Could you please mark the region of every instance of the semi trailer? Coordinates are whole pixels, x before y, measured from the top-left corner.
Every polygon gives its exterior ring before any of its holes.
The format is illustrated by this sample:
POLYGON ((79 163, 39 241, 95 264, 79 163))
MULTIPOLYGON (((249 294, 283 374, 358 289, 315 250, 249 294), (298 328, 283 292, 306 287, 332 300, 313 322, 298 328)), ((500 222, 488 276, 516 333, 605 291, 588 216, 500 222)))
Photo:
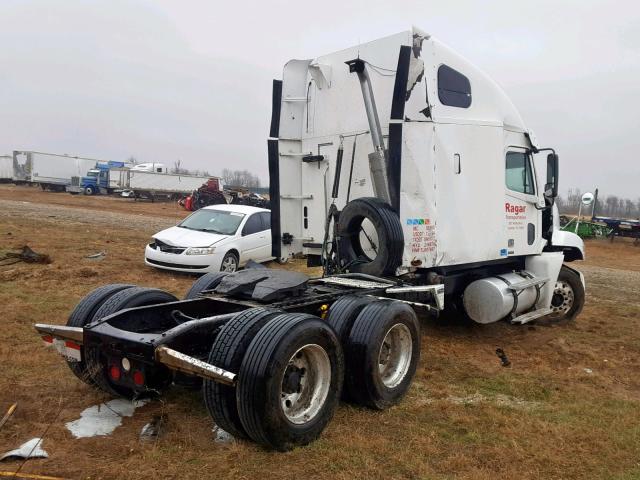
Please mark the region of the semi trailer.
POLYGON ((293 60, 285 65, 282 80, 274 80, 271 127, 268 142, 273 257, 282 258, 304 253, 312 265, 322 266, 323 274, 315 278, 293 271, 253 268, 230 274, 212 272, 197 279, 182 301, 160 290, 118 284, 101 287, 85 296, 71 313, 66 326, 36 324, 36 331, 66 357, 72 371, 83 380, 114 395, 131 397, 161 391, 173 383, 201 381, 205 406, 216 424, 232 434, 281 451, 310 443, 322 433, 341 398, 369 408, 385 409, 403 399, 419 363, 421 342, 418 314, 458 315, 483 324, 499 321, 523 324, 545 317, 556 320, 576 318, 584 303, 584 277, 565 263, 585 258, 583 244, 577 235, 560 231, 554 202, 558 188, 558 154, 538 143, 502 90, 477 68, 431 36, 415 29, 311 60, 293 60))
POLYGON ((13 175, 13 160, 12 156, 8 155, 0 155, 0 183, 11 183, 13 175))
POLYGON ((54 154, 31 151, 13 151, 13 181, 17 184, 39 185, 43 190, 64 191, 71 182, 72 177, 82 176, 102 160, 93 159, 75 156, 54 154))
POLYGON ((172 199, 181 197, 189 194, 210 180, 216 182, 220 190, 222 182, 219 178, 210 176, 190 175, 181 174, 159 173, 160 166, 153 171, 138 169, 133 168, 129 169, 111 169, 109 173, 109 188, 113 190, 125 190, 131 192, 133 197, 137 199, 141 198, 153 200, 164 197, 172 199))

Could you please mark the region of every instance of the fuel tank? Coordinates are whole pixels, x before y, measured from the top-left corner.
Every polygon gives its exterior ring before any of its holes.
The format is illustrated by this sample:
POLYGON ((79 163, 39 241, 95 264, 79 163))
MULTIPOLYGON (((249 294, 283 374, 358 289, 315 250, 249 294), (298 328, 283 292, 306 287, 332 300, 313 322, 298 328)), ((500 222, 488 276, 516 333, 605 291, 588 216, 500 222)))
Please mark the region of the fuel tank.
POLYGON ((496 322, 510 315, 513 310, 517 315, 531 309, 536 301, 537 295, 536 287, 532 286, 516 292, 509 289, 509 285, 517 284, 530 278, 517 273, 507 273, 499 276, 489 277, 477 280, 468 285, 464 291, 463 302, 465 310, 471 319, 482 324, 496 322), (517 297, 513 294, 517 292, 517 297))

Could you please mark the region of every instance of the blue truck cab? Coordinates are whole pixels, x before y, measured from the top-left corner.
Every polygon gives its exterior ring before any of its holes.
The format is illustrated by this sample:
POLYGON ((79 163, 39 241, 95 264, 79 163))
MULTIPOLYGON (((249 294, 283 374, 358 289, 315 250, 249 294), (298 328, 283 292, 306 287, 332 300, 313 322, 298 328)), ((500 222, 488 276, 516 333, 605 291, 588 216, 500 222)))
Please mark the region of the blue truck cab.
POLYGON ((71 181, 71 185, 67 187, 67 191, 74 194, 78 193, 82 193, 86 195, 93 195, 103 193, 111 193, 111 189, 109 186, 109 173, 111 168, 123 168, 126 162, 110 161, 96 162, 95 167, 88 171, 85 177, 72 177, 71 181))

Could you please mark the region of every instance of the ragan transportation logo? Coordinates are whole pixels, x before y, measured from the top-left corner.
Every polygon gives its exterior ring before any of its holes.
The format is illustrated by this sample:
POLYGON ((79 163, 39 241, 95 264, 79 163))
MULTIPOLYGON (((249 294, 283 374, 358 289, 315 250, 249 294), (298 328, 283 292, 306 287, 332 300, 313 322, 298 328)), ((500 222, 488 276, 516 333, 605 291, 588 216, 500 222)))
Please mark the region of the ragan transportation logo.
POLYGON ((505 203, 505 209, 506 213, 518 215, 519 214, 524 214, 526 210, 526 206, 518 205, 513 205, 509 203, 505 203))

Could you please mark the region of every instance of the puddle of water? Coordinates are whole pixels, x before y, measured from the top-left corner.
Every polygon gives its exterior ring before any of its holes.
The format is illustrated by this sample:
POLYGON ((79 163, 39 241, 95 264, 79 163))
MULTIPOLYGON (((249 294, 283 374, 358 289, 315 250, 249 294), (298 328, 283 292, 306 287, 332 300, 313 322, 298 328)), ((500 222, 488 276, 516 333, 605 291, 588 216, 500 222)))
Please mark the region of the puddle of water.
POLYGON ((148 402, 147 400, 130 401, 123 399, 115 399, 108 402, 90 407, 81 412, 79 419, 66 423, 67 428, 75 438, 81 438, 110 435, 116 428, 122 424, 122 418, 132 416, 136 408, 142 406, 148 402))

